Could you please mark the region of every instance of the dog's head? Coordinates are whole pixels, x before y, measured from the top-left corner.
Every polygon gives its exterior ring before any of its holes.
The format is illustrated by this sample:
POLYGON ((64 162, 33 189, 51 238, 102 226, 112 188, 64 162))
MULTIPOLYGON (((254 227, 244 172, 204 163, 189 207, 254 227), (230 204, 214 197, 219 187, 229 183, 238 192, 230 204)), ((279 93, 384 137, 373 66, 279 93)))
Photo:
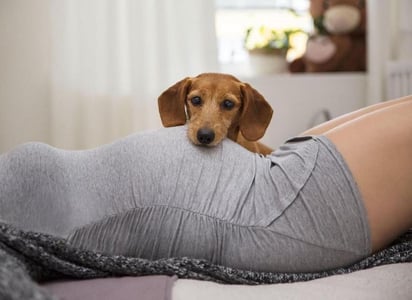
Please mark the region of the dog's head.
POLYGON ((183 125, 189 119, 188 130, 188 135, 193 143, 200 145, 215 146, 226 136, 236 141, 239 130, 246 140, 255 141, 261 138, 264 134, 273 114, 273 110, 261 94, 248 84, 240 81, 231 75, 215 73, 204 73, 196 77, 186 78, 178 82, 162 93, 158 99, 159 110, 162 122, 165 127, 183 125))

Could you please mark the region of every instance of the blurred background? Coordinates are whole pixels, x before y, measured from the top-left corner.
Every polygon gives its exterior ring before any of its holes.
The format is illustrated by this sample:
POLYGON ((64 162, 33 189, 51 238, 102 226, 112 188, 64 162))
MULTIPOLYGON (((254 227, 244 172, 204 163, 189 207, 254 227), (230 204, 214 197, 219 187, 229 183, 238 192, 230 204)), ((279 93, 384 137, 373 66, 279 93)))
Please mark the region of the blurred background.
MULTIPOLYGON (((0 0, 0 154, 19 144, 30 141, 39 141, 67 149, 85 149, 104 144, 137 131, 160 128, 161 124, 157 108, 157 98, 163 90, 183 78, 205 72, 223 72, 230 73, 251 84, 263 94, 276 111, 263 141, 274 148, 286 139, 318 123, 367 105, 412 93, 412 1, 406 0, 340 1, 290 0, 170 0, 0 0), (333 33, 331 29, 319 25, 336 13, 324 14, 325 9, 344 3, 364 8, 361 20, 365 25, 362 32, 364 54, 355 54, 354 38, 359 38, 359 33, 333 33), (333 67, 317 69, 308 65, 309 58, 321 65, 325 56, 331 57, 343 49, 345 44, 349 54, 333 67), (357 60, 362 57, 368 67, 342 68, 344 64, 357 60), (329 44, 320 44, 314 38, 325 34, 334 36, 329 44), (299 63, 297 72, 294 63, 299 63)), ((354 22, 359 18, 344 10, 338 12, 354 22)))

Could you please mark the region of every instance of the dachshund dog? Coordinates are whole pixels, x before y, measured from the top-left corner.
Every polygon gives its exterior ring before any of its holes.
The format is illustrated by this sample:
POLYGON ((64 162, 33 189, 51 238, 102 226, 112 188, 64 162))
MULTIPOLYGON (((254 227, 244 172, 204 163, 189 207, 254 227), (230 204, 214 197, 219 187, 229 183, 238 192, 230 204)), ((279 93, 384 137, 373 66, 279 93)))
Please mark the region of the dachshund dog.
POLYGON ((240 81, 232 75, 216 73, 204 73, 194 77, 188 77, 176 83, 161 94, 158 99, 159 110, 162 123, 166 127, 182 125, 188 122, 188 137, 195 145, 214 146, 227 137, 253 152, 260 153, 265 155, 271 153, 272 149, 256 141, 263 136, 270 122, 273 112, 271 107, 261 94, 248 84, 240 81))

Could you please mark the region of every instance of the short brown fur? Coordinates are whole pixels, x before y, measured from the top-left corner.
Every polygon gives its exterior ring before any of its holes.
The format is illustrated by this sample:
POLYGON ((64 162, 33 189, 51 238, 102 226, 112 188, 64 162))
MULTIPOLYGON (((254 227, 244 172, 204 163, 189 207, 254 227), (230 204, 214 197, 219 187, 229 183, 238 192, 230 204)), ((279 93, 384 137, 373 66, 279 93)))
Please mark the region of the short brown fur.
POLYGON ((188 136, 193 143, 198 145, 215 146, 227 137, 238 143, 250 151, 263 154, 269 154, 273 150, 261 143, 257 142, 264 134, 270 122, 273 112, 271 107, 261 94, 249 85, 230 75, 217 73, 204 73, 194 77, 188 77, 176 83, 161 94, 158 99, 159 110, 162 122, 165 127, 184 125, 188 121, 188 136), (213 132, 213 138, 206 143, 199 140, 199 132, 202 128, 213 132), (195 106, 191 100, 198 96, 201 103, 195 106), (224 106, 224 100, 229 100, 231 106, 230 110, 224 106))

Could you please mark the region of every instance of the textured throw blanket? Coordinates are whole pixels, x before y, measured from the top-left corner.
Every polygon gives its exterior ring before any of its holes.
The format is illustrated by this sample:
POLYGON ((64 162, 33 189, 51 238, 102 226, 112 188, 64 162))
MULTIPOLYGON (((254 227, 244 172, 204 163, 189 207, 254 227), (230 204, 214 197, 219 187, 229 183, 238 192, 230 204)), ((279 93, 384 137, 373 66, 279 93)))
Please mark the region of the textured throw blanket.
POLYGON ((239 270, 211 264, 204 260, 184 258, 177 258, 161 259, 154 261, 139 258, 119 256, 107 256, 94 252, 77 249, 70 246, 65 240, 48 235, 18 230, 5 224, 0 224, 0 299, 53 299, 53 297, 40 287, 37 282, 64 278, 79 279, 86 279, 102 277, 147 275, 151 274, 176 275, 180 278, 188 278, 234 284, 262 284, 304 281, 320 278, 332 275, 348 273, 381 265, 393 263, 412 262, 412 229, 387 248, 348 267, 323 272, 311 273, 264 273, 239 270))

